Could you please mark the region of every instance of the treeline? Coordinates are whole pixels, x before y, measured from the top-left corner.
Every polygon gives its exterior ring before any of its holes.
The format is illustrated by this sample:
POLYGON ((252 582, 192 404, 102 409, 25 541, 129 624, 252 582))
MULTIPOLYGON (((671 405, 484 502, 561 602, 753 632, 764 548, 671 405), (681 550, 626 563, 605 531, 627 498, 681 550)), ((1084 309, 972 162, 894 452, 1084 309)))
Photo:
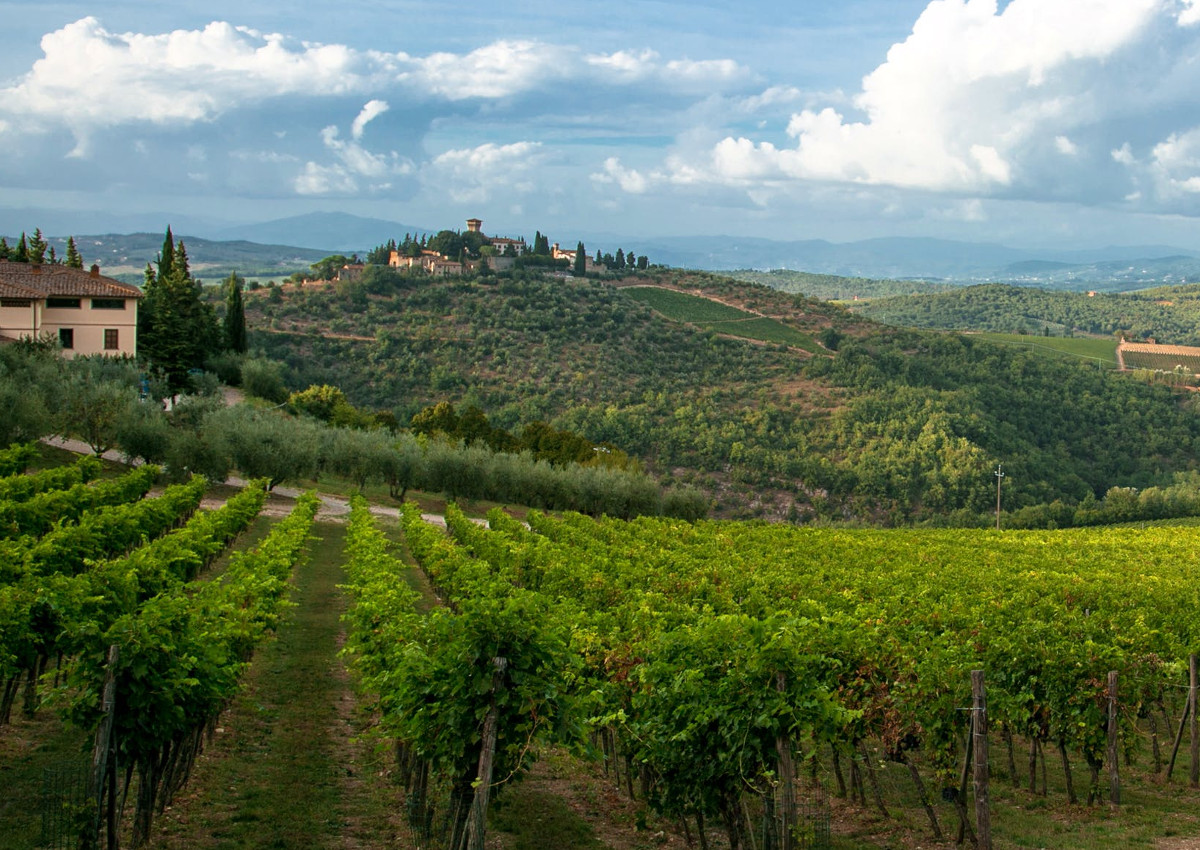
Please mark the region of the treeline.
POLYGON ((785 269, 762 270, 740 269, 725 273, 732 279, 759 284, 790 293, 801 293, 812 298, 847 301, 870 298, 879 298, 943 292, 959 288, 953 284, 908 280, 876 279, 812 273, 785 269))
MULTIPOLYGON (((1001 527, 1023 529, 1047 529, 1096 526, 1136 522, 1149 522, 1181 518, 1200 517, 1200 473, 1192 471, 1185 473, 1177 473, 1170 484, 1139 489, 1134 487, 1112 487, 1099 499, 1089 494, 1078 504, 1074 505, 1058 500, 1048 504, 1030 505, 1015 511, 1004 511, 1001 515, 1001 527)), ((988 527, 994 518, 981 515, 976 523, 982 527, 988 527)))
POLYGON ((39 228, 35 228, 33 235, 28 237, 25 232, 22 232, 15 246, 10 246, 6 237, 0 237, 0 260, 36 264, 63 265, 71 268, 82 269, 84 265, 73 237, 69 236, 67 240, 65 257, 58 257, 55 248, 47 242, 39 228))
MULTIPOLYGON (((286 481, 303 481, 326 475, 346 478, 361 488, 373 483, 386 484, 398 499, 412 489, 444 493, 451 498, 469 498, 625 517, 661 513, 690 518, 707 514, 707 498, 687 488, 664 492, 657 482, 633 468, 557 463, 535 457, 531 452, 497 453, 487 447, 392 430, 367 416, 352 427, 337 427, 316 417, 241 405, 228 408, 216 392, 215 378, 209 376, 194 394, 179 397, 169 411, 153 401, 139 399, 139 373, 131 362, 99 358, 59 359, 51 348, 31 343, 20 343, 0 348, 0 400, 21 400, 15 416, 0 422, 0 445, 31 441, 53 433, 82 439, 97 453, 116 448, 135 461, 162 465, 171 479, 183 479, 196 472, 221 481, 234 469, 248 477, 267 479, 272 487, 286 481)), ((298 393, 298 410, 312 409, 313 394, 298 393)))
POLYGON ((1002 284, 988 284, 954 289, 944 292, 877 299, 854 307, 856 313, 896 326, 933 329, 970 330, 1061 336, 1078 333, 1111 335, 1120 334, 1131 340, 1152 338, 1161 343, 1192 345, 1200 344, 1200 301, 1134 294, 1093 294, 1050 291, 1002 284))
POLYGON ((450 402, 441 402, 416 413, 409 424, 413 432, 430 436, 439 435, 470 445, 483 445, 495 452, 518 453, 527 452, 535 458, 559 467, 573 464, 637 470, 637 462, 612 444, 596 444, 576 433, 555 428, 542 421, 529 422, 516 434, 491 424, 482 409, 472 405, 466 406, 460 414, 450 402))

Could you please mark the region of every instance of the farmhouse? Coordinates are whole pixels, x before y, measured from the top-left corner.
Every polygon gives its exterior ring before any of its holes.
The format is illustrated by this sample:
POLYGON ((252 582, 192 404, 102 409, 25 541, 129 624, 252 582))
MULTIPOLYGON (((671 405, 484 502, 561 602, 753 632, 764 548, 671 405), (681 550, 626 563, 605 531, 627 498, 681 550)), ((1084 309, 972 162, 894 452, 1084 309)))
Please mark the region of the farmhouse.
POLYGON ((136 350, 137 304, 142 295, 139 289, 100 274, 98 266, 93 265, 90 271, 63 266, 0 261, 0 341, 49 337, 59 340, 65 357, 94 354, 135 356, 136 350))

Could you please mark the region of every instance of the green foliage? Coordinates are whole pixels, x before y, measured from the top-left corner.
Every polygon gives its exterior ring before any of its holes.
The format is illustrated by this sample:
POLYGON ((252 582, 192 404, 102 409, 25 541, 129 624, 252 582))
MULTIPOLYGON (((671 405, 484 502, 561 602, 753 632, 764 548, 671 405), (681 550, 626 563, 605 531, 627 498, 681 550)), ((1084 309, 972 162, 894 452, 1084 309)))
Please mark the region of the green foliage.
POLYGON ((789 293, 802 293, 812 298, 834 301, 853 301, 861 299, 943 292, 959 288, 953 284, 906 280, 882 280, 811 273, 786 269, 774 269, 769 271, 747 270, 737 270, 724 273, 733 279, 758 284, 789 293))
MULTIPOLYGON (((326 257, 310 265, 313 279, 329 281, 334 280, 343 266, 351 262, 352 258, 339 254, 334 254, 326 257)), ((352 260, 357 261, 356 257, 352 260)))
POLYGON ((878 299, 855 307, 856 312, 892 325, 942 329, 963 329, 1009 333, 1041 334, 1048 327, 1054 337, 1082 333, 1111 336, 1122 334, 1131 339, 1154 337, 1158 342, 1187 345, 1200 344, 1200 301, 1182 292, 1177 300, 1164 297, 1165 293, 1088 294, 1050 291, 1000 284, 988 284, 954 289, 939 293, 878 299))
POLYGON ((281 403, 287 400, 288 394, 284 381, 282 368, 279 363, 262 356, 253 356, 244 360, 241 367, 242 388, 251 395, 275 403, 281 403))
POLYGON ((13 443, 6 449, 0 450, 0 476, 16 476, 23 472, 39 455, 36 443, 17 444, 13 443))
POLYGON ((98 475, 101 469, 100 462, 93 457, 85 456, 72 465, 52 468, 29 474, 22 473, 24 466, 38 457, 36 445, 29 444, 22 446, 14 446, 0 452, 0 469, 10 473, 4 477, 0 477, 0 501, 23 501, 38 493, 62 489, 90 481, 98 475))
POLYGON ((0 538, 26 536, 37 538, 45 534, 58 523, 77 521, 83 514, 102 507, 122 504, 140 499, 156 481, 161 470, 153 466, 144 466, 132 471, 117 479, 101 481, 90 484, 77 484, 67 489, 41 492, 25 500, 0 502, 0 538))
POLYGON ((261 412, 242 405, 218 409, 205 417, 202 431, 226 451, 232 466, 251 478, 266 478, 269 490, 286 480, 314 478, 319 467, 320 426, 312 422, 269 412, 261 412))

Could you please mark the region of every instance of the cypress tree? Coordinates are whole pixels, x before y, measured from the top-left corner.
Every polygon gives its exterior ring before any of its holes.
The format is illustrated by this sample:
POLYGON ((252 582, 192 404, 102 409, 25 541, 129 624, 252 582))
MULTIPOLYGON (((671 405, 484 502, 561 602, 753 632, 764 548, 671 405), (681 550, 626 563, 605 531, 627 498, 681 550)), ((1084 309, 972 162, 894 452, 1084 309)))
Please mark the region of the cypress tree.
POLYGON ((14 259, 18 262, 26 263, 29 262, 29 254, 26 237, 26 233, 22 232, 15 253, 14 259))
POLYGON ((623 250, 618 248, 615 258, 615 267, 618 269, 625 269, 625 256, 623 250))
POLYGON ((12 258, 13 251, 8 244, 6 238, 0 236, 0 260, 8 260, 12 258))
POLYGON ((232 352, 243 353, 247 350, 246 329, 242 290, 244 282, 234 271, 226 281, 226 313, 224 319, 224 326, 225 344, 232 352))
POLYGON ((584 246, 581 240, 577 245, 575 253, 573 272, 574 276, 579 277, 585 276, 586 272, 586 254, 584 246))
POLYGON ((173 236, 170 226, 168 225, 165 236, 163 247, 158 258, 158 279, 163 280, 167 278, 173 270, 175 259, 175 248, 173 236))

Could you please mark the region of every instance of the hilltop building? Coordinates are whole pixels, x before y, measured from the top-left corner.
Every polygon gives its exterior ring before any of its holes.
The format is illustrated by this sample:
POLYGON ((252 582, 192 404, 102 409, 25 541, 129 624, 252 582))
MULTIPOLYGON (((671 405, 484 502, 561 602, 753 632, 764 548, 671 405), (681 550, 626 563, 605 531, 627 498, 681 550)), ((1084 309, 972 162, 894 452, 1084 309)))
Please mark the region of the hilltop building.
POLYGON ((88 271, 60 265, 20 263, 0 259, 0 341, 49 337, 59 340, 65 357, 96 354, 136 356, 137 301, 144 296, 138 288, 101 275, 97 264, 88 271))
MULTIPOLYGON (((423 250, 420 256, 406 256, 397 251, 391 251, 388 265, 394 268, 409 270, 418 269, 433 276, 455 276, 477 271, 483 260, 458 261, 431 250, 423 250)), ((528 252, 529 248, 524 238, 486 237, 482 230, 482 219, 472 218, 466 221, 467 231, 484 236, 495 251, 494 255, 486 258, 489 267, 494 271, 503 271, 513 267, 517 257, 528 252)), ((556 242, 552 250, 553 258, 574 263, 576 251, 561 250, 556 242)), ((595 263, 592 257, 585 257, 586 272, 603 271, 608 267, 595 263)))
MULTIPOLYGON (((559 243, 553 243, 551 250, 551 255, 553 259, 560 260, 567 260, 573 267, 576 260, 577 250, 566 250, 560 249, 559 243)), ((600 271, 608 271, 608 266, 601 264, 597 264, 592 257, 588 256, 585 251, 584 259, 585 265, 585 273, 590 273, 600 271)))

